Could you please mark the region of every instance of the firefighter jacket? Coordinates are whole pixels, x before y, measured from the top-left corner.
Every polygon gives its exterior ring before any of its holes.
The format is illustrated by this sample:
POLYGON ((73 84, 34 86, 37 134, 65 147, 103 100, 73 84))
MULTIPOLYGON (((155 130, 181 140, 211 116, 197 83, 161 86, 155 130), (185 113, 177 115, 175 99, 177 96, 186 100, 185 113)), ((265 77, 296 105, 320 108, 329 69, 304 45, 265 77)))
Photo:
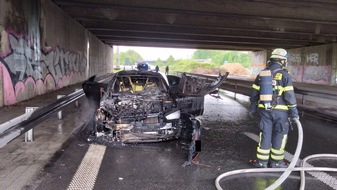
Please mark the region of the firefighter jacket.
MULTIPOLYGON (((283 69, 281 65, 276 63, 270 63, 268 69, 270 69, 272 73, 273 77, 273 82, 272 109, 280 110, 289 111, 291 116, 298 116, 298 112, 296 106, 296 99, 292 82, 292 79, 287 70, 283 69)), ((259 74, 255 80, 252 86, 252 92, 250 98, 251 106, 251 110, 257 109, 256 107, 264 109, 264 105, 259 101, 260 93, 260 83, 261 79, 259 74)))

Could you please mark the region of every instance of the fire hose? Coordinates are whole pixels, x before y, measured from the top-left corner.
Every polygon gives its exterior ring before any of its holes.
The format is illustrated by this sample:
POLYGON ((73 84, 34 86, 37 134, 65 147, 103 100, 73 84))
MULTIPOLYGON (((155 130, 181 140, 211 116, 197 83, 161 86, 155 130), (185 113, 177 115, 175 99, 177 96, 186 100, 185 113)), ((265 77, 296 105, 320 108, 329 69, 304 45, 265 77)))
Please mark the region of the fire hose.
MULTIPOLYGON (((305 184, 305 171, 322 171, 337 172, 337 168, 317 167, 304 167, 305 164, 307 160, 314 158, 322 157, 326 158, 337 158, 337 155, 333 154, 322 154, 312 155, 307 157, 302 160, 301 165, 302 166, 294 168, 296 164, 297 164, 302 147, 303 141, 303 129, 301 124, 299 120, 297 119, 296 118, 295 122, 298 129, 298 141, 296 149, 294 156, 292 160, 287 168, 263 168, 245 169, 230 171, 222 174, 217 177, 215 181, 215 185, 218 190, 223 190, 223 189, 220 185, 220 180, 226 177, 235 175, 251 173, 255 173, 276 172, 283 172, 281 176, 272 184, 268 187, 267 186, 266 190, 273 190, 280 186, 288 177, 291 173, 293 171, 300 171, 301 173, 301 179, 300 190, 304 190, 305 184)), ((335 189, 337 189, 337 186, 326 184, 335 189)))

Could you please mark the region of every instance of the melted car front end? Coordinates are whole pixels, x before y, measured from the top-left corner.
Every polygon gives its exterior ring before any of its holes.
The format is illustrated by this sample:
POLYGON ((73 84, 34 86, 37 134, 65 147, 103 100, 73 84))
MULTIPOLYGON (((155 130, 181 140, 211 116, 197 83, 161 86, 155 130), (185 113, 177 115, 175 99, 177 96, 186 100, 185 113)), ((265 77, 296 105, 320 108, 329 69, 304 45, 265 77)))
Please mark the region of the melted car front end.
POLYGON ((180 117, 180 111, 178 110, 172 113, 168 112, 176 107, 176 106, 174 101, 165 96, 159 95, 150 96, 146 95, 119 95, 106 98, 101 102, 95 118, 95 130, 98 136, 105 135, 110 136, 112 141, 127 143, 136 142, 155 142, 175 138, 179 130, 179 126, 178 125, 180 117))
POLYGON ((181 129, 180 122, 180 111, 177 107, 176 102, 170 95, 167 90, 168 89, 163 79, 157 76, 145 75, 141 75, 136 73, 133 75, 117 75, 112 81, 101 100, 94 119, 94 130, 97 137, 103 136, 108 137, 110 142, 132 143, 143 142, 155 142, 173 139, 178 136, 181 129))

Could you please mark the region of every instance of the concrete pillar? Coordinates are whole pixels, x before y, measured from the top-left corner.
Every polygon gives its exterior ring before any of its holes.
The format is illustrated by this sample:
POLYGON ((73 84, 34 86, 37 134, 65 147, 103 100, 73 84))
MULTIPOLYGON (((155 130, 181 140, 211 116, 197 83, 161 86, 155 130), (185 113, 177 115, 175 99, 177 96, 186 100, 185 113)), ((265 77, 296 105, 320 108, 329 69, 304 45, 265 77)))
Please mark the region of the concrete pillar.
POLYGON ((267 56, 268 52, 266 51, 257 51, 255 52, 251 52, 251 77, 254 78, 258 75, 260 71, 266 67, 267 60, 267 56))
POLYGON ((332 72, 331 81, 331 85, 337 85, 337 43, 334 43, 333 46, 332 61, 332 72))

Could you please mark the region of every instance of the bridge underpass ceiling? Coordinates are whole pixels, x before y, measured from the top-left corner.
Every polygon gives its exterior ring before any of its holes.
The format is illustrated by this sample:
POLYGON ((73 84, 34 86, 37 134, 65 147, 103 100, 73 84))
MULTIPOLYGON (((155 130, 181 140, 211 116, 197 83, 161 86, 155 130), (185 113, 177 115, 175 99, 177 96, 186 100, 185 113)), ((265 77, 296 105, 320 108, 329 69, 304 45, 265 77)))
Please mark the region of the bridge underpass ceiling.
POLYGON ((205 49, 254 50, 272 49, 277 47, 290 48, 303 47, 336 42, 337 36, 337 1, 333 0, 234 0, 216 0, 196 1, 188 0, 184 1, 178 0, 129 0, 125 1, 111 0, 53 0, 55 3, 103 42, 110 45, 141 46, 186 48, 205 49))

